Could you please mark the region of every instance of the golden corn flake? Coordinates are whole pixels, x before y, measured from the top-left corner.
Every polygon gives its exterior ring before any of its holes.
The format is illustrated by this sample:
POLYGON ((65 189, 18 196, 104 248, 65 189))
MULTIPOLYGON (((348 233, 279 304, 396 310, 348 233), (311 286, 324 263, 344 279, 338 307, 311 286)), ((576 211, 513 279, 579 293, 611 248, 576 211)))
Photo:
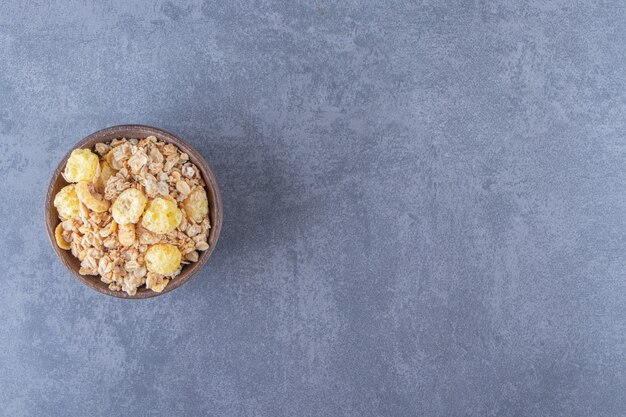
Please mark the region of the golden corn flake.
POLYGON ((144 257, 148 271, 167 276, 174 274, 180 266, 182 257, 181 253, 176 246, 169 244, 156 244, 148 248, 144 257))
POLYGON ((176 201, 170 198, 157 197, 149 203, 143 216, 142 223, 143 227, 154 233, 163 234, 173 231, 182 221, 182 212, 177 206, 176 201))
POLYGON ((76 184, 75 188, 78 199, 88 208, 93 211, 98 212, 103 212, 107 211, 110 206, 109 202, 95 195, 94 194, 93 186, 90 182, 86 181, 81 181, 76 184))
POLYGON ((199 223, 207 216, 209 211, 208 206, 208 201, 206 191, 202 188, 195 188, 191 193, 183 202, 183 206, 186 212, 188 219, 193 221, 199 223))
POLYGON ((147 202, 147 199, 145 195, 141 190, 134 188, 129 188, 122 192, 116 199, 111 208, 112 215, 115 221, 120 225, 133 223, 137 223, 143 212, 147 202))
POLYGON ((66 219, 75 218, 80 218, 79 201, 75 190, 75 186, 72 184, 64 187, 57 193, 54 199, 54 205, 57 209, 58 212, 61 217, 66 219))
POLYGON ((55 229, 55 238, 57 243, 60 248, 64 250, 68 250, 71 249, 71 244, 64 239, 63 234, 64 229, 63 228, 63 224, 59 223, 55 229))
POLYGON ((99 165, 99 157, 88 149, 75 149, 71 154, 67 162, 63 175, 67 182, 92 181, 96 175, 99 165))

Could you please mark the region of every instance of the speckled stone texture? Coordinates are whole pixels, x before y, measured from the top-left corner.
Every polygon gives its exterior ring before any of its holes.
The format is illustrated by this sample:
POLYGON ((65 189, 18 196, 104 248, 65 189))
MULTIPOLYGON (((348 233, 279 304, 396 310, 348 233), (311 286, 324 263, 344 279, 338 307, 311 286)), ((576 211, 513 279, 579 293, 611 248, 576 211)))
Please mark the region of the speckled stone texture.
POLYGON ((625 416, 626 407, 626 3, 622 1, 298 1, 105 1, 25 2, 4 0, 0 5, 0 268, 4 272, 0 294, 0 416, 625 416), (225 223, 217 249, 199 276, 171 294, 142 302, 107 298, 79 284, 57 260, 44 232, 43 203, 48 180, 60 158, 81 138, 98 129, 122 123, 149 123, 181 134, 206 157, 223 189, 225 223))

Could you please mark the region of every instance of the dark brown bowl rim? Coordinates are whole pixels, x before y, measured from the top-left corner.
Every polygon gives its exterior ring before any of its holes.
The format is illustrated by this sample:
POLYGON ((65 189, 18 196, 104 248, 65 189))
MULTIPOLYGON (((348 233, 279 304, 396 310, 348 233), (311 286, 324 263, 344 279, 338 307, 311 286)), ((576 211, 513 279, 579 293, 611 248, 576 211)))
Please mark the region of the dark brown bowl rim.
POLYGON ((222 220, 223 216, 221 194, 215 175, 206 161, 199 152, 177 135, 157 127, 138 124, 113 126, 94 132, 77 143, 64 155, 53 174, 48 187, 44 208, 46 227, 49 240, 56 254, 68 270, 82 283, 99 292, 113 297, 125 299, 142 299, 156 297, 172 291, 186 283, 203 267, 214 250, 221 231, 222 220), (155 136, 159 139, 175 145, 188 154, 190 159, 200 170, 206 185, 206 190, 209 195, 211 226, 208 239, 209 247, 208 251, 200 252, 198 261, 185 266, 180 275, 173 279, 161 293, 154 292, 143 287, 138 289, 136 294, 132 296, 123 291, 112 291, 96 276, 81 276, 76 269, 66 261, 66 255, 72 256, 70 252, 60 249, 56 242, 54 230, 58 222, 58 215, 53 204, 55 184, 73 150, 88 145, 91 149, 96 143, 109 141, 116 137, 121 138, 145 137, 151 135, 155 136), (134 131, 142 131, 141 136, 128 133, 134 131))

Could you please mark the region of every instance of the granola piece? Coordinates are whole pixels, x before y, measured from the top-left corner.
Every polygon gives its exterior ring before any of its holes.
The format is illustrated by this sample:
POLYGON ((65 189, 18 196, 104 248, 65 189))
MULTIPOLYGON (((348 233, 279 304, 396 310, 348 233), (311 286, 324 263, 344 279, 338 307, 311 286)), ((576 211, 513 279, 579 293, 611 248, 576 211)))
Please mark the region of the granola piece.
MULTIPOLYGON (((98 273, 103 277, 104 277, 110 273, 114 265, 108 257, 101 257, 98 263, 98 273)), ((106 283, 107 282, 103 280, 103 282, 105 282, 106 283)))
POLYGON ((129 176, 128 171, 126 167, 122 167, 115 175, 124 180, 128 180, 129 178, 129 176))
POLYGON ((183 206, 187 215, 188 219, 198 223, 208 216, 209 209, 208 208, 208 200, 207 195, 204 189, 200 187, 196 187, 183 202, 183 206))
POLYGON ((172 184, 174 184, 178 182, 182 177, 180 171, 176 170, 174 172, 173 170, 169 176, 169 180, 168 181, 172 184))
POLYGON ((192 238, 197 243, 204 241, 206 242, 207 240, 207 234, 205 233, 201 233, 192 238))
POLYGON ((191 193, 191 188, 187 182, 183 180, 179 180, 176 184, 176 190, 180 193, 185 197, 191 193))
POLYGON ((193 178, 196 172, 196 170, 194 166, 190 163, 186 163, 183 167, 181 171, 182 175, 188 178, 193 178))
POLYGON ((135 277, 136 278, 141 279, 145 277, 147 273, 147 269, 144 264, 132 270, 132 272, 135 277))
POLYGON ((169 196, 169 189, 168 185, 166 181, 160 181, 157 185, 158 190, 159 194, 163 195, 164 196, 169 196))
POLYGON ((199 225, 195 224, 192 224, 188 226, 186 230, 186 234, 190 237, 193 237, 201 233, 202 229, 203 228, 199 225))
POLYGON ((191 251, 184 255, 184 259, 187 261, 193 262, 197 262, 199 257, 199 256, 197 251, 191 251))
POLYGON ((87 254, 81 262, 81 266, 78 272, 82 275, 98 275, 97 268, 97 264, 95 259, 92 254, 87 254))
POLYGON ((134 243, 136 239, 135 232, 135 225, 131 223, 129 224, 123 224, 119 226, 118 235, 118 239, 121 244, 125 246, 130 246, 134 243))
POLYGON ((143 212, 147 202, 147 198, 142 191, 135 188, 129 188, 120 194, 112 205, 112 214, 114 219, 119 225, 133 223, 137 223, 143 212))
POLYGON ((139 173, 144 166, 148 163, 148 158, 146 154, 142 152, 136 152, 128 161, 128 165, 133 173, 135 174, 139 173))
POLYGON ((152 272, 149 272, 147 276, 146 283, 146 288, 151 289, 151 290, 159 293, 163 291, 168 284, 170 280, 163 277, 163 275, 152 272))
POLYGON ((182 214, 182 218, 181 222, 178 227, 179 229, 179 230, 183 231, 187 230, 189 226, 189 222, 188 222, 186 213, 184 209, 181 209, 182 214))
POLYGON ((136 228, 136 232, 137 238, 140 244, 147 244, 147 245, 159 243, 160 239, 157 235, 142 227, 141 226, 137 226, 136 228))
POLYGON ((122 284, 122 290, 126 292, 128 295, 133 296, 136 294, 137 290, 137 286, 133 282, 129 282, 129 280, 124 278, 124 282, 122 284))
POLYGON ((208 250, 210 246, 209 245, 206 241, 201 241, 196 243, 195 248, 200 251, 204 251, 208 250))
POLYGON ((112 154, 112 158, 114 162, 115 161, 119 164, 123 165, 124 161, 130 157, 131 153, 131 145, 127 142, 122 142, 111 150, 112 154))
POLYGON ((115 150, 121 147, 118 146, 111 149, 104 157, 106 162, 115 170, 121 170, 124 166, 124 152, 115 150))
POLYGON ((104 191, 104 195, 105 199, 111 201, 115 199, 122 192, 131 187, 131 183, 124 178, 116 174, 113 175, 107 180, 104 191))
POLYGON ((108 144, 104 143, 100 142, 102 143, 96 143, 95 146, 95 150, 100 156, 104 156, 109 152, 110 148, 110 147, 108 144))
POLYGON ((113 166, 113 152, 110 150, 104 157, 104 161, 108 163, 112 168, 113 166))
POLYGON ((191 252, 195 251, 195 248, 196 242, 191 239, 187 238, 188 239, 182 239, 177 242, 177 246, 183 255, 186 255, 191 252))
POLYGON ((150 162, 154 164, 162 164, 164 160, 163 156, 157 147, 153 147, 150 151, 150 162))
POLYGON ((178 270, 181 264, 181 260, 182 256, 181 253, 176 246, 169 244, 155 244, 157 245, 150 246, 146 252, 145 257, 146 266, 149 272, 152 272, 168 276, 174 275, 178 270))
POLYGON ((178 159, 174 154, 174 157, 168 157, 163 166, 163 171, 166 173, 170 172, 174 166, 175 166, 178 161, 178 159))
POLYGON ((71 154, 66 164, 63 176, 67 182, 73 183, 81 181, 81 180, 92 181, 96 175, 99 165, 99 157, 88 149, 75 149, 71 154))
POLYGON ((99 230, 99 233, 102 238, 105 238, 109 236, 117 231, 117 224, 113 219, 108 225, 103 228, 99 230))
POLYGON ((171 144, 167 143, 169 144, 165 144, 162 149, 164 155, 168 156, 171 155, 176 154, 178 153, 178 149, 175 145, 171 144))
POLYGON ((147 173, 142 176, 140 181, 143 186, 145 190, 146 195, 151 198, 155 198, 159 191, 157 179, 150 173, 147 173))
POLYGON ((106 160, 102 160, 100 163, 100 167, 99 172, 94 181, 96 186, 100 192, 104 192, 105 188, 110 177, 116 173, 106 160))

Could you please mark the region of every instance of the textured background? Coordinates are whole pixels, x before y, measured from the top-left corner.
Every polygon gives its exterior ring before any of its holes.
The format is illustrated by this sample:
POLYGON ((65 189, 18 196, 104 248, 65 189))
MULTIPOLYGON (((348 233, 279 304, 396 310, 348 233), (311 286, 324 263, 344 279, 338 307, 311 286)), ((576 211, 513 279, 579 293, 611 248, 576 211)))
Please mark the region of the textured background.
POLYGON ((333 2, 211 1, 188 3, 166 1, 14 2, 0 2, 0 269, 4 272, 0 294, 0 415, 5 416, 418 416, 626 416, 626 68, 626 4, 622 1, 440 1, 333 2), (142 122, 175 131, 197 147, 214 168, 223 192, 225 220, 221 241, 205 269, 192 282, 164 297, 138 302, 107 298, 77 283, 56 259, 44 232, 42 207, 49 176, 63 154, 85 135, 109 125, 142 122))

